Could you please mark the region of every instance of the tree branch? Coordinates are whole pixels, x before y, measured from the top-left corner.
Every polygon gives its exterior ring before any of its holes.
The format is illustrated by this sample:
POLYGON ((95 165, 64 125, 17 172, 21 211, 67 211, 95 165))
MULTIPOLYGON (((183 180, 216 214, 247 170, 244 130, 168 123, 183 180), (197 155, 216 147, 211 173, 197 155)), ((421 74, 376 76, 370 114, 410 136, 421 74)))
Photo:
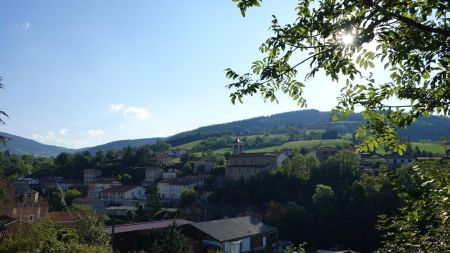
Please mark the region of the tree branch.
POLYGON ((450 30, 448 30, 440 28, 427 26, 417 22, 415 20, 399 15, 393 15, 394 18, 412 27, 414 27, 420 30, 427 31, 432 33, 436 33, 444 35, 447 37, 450 37, 450 30))

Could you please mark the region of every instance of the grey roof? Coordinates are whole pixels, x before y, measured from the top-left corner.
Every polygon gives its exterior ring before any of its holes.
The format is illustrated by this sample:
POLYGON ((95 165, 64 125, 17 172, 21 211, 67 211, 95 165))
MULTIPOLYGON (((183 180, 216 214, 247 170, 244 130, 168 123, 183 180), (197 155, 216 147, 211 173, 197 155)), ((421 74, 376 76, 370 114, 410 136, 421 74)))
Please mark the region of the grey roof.
POLYGON ((234 154, 230 156, 234 158, 239 157, 277 157, 281 155, 283 153, 279 152, 259 152, 257 153, 244 153, 234 154))
POLYGON ((264 168, 270 165, 268 164, 264 164, 260 165, 230 165, 227 167, 232 168, 264 168))
POLYGON ((107 189, 104 190, 100 193, 124 193, 141 186, 135 185, 119 185, 121 186, 114 187, 107 189))
POLYGON ((243 238, 260 234, 264 234, 277 231, 275 230, 277 229, 264 223, 251 216, 244 216, 246 217, 241 217, 225 219, 202 222, 192 224, 190 225, 205 233, 219 241, 223 242, 243 238))

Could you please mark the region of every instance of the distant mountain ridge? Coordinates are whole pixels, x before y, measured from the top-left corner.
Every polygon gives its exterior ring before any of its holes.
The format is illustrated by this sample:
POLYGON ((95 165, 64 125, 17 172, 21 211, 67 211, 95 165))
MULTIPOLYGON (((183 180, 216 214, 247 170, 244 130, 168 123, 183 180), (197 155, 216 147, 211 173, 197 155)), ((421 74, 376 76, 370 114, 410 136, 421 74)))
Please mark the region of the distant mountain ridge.
MULTIPOLYGON (((329 127, 336 129, 339 133, 351 133, 361 124, 365 122, 360 114, 355 114, 346 119, 342 122, 333 122, 330 116, 330 112, 323 112, 316 110, 299 110, 271 115, 258 117, 226 123, 207 126, 184 132, 165 138, 147 138, 131 140, 120 140, 111 142, 101 145, 79 149, 72 149, 50 145, 42 144, 36 141, 5 133, 0 134, 12 139, 5 145, 0 145, 0 150, 10 150, 10 152, 20 154, 32 154, 38 156, 55 156, 62 152, 74 152, 87 151, 93 154, 99 150, 107 151, 112 149, 116 150, 120 150, 128 146, 135 147, 154 143, 160 140, 165 141, 175 146, 206 138, 217 135, 227 134, 239 136, 240 135, 260 134, 271 130, 277 127, 289 126, 299 127, 307 129, 325 129, 329 127)), ((408 137, 412 141, 428 140, 432 141, 436 141, 443 137, 450 138, 450 118, 442 116, 431 116, 420 118, 405 130, 399 130, 400 135, 408 137)))
POLYGON ((31 154, 44 157, 55 156, 62 152, 67 152, 71 153, 76 151, 76 149, 72 149, 61 147, 55 145, 51 145, 43 144, 33 140, 14 135, 8 133, 0 132, 0 135, 4 136, 8 138, 7 142, 4 144, 0 144, 0 151, 8 150, 12 153, 19 154, 31 154))
POLYGON ((105 151, 114 149, 115 150, 120 150, 128 146, 135 147, 155 143, 159 138, 147 138, 131 140, 123 140, 115 141, 100 145, 92 147, 83 148, 79 149, 73 149, 52 145, 43 144, 36 141, 7 133, 3 132, 0 132, 0 135, 7 137, 8 141, 4 145, 0 144, 0 151, 8 150, 12 153, 23 155, 24 154, 32 154, 36 156, 48 157, 52 156, 56 156, 62 152, 70 153, 87 151, 92 154, 94 154, 99 150, 103 150, 105 151))

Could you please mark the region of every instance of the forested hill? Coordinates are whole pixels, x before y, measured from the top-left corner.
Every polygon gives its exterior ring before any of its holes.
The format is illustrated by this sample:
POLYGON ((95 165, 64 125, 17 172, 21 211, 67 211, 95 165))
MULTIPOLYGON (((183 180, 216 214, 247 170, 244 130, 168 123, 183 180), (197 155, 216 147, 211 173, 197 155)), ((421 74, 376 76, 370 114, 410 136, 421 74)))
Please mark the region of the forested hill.
MULTIPOLYGON (((297 128, 312 129, 316 130, 320 129, 335 128, 340 134, 351 133, 361 124, 366 123, 360 114, 356 114, 349 117, 341 122, 332 122, 330 112, 323 112, 316 110, 300 110, 296 111, 282 113, 226 123, 202 127, 197 129, 181 133, 168 138, 166 141, 174 146, 210 137, 224 134, 239 135, 259 134, 269 132, 275 133, 279 132, 283 132, 283 127, 290 126, 297 128)), ((441 116, 431 116, 429 117, 423 117, 419 119, 405 130, 399 131, 403 136, 407 136, 410 140, 419 141, 424 140, 435 141, 445 136, 450 137, 450 118, 441 116)))
MULTIPOLYGON (((120 140, 93 147, 78 149, 70 149, 51 145, 47 145, 28 139, 5 133, 0 133, 2 135, 10 138, 6 145, 0 145, 0 150, 10 150, 10 152, 18 154, 33 154, 37 156, 55 156, 62 152, 67 152, 71 153, 79 151, 89 151, 92 155, 98 150, 108 151, 112 149, 116 150, 120 150, 128 146, 135 147, 141 146, 147 144, 152 144, 159 140, 167 142, 174 146, 225 134, 236 136, 243 136, 255 134, 270 133, 288 133, 294 129, 300 128, 314 130, 321 130, 329 128, 336 130, 341 135, 352 132, 361 124, 365 124, 360 114, 353 115, 341 122, 333 122, 330 118, 330 112, 322 112, 315 110, 301 110, 242 120, 228 123, 207 126, 185 132, 166 138, 150 138, 131 140, 120 140)), ((429 117, 422 117, 405 130, 399 131, 403 136, 407 136, 412 141, 436 141, 445 136, 450 139, 450 117, 431 116, 429 117)))
POLYGON ((131 147, 137 147, 149 144, 153 144, 159 140, 159 139, 163 140, 160 138, 142 138, 144 139, 123 140, 116 141, 88 148, 81 149, 80 151, 87 151, 92 154, 94 154, 99 150, 107 151, 110 150, 121 150, 126 147, 130 146, 131 147))
POLYGON ((17 154, 32 154, 38 156, 46 157, 55 156, 62 152, 68 152, 70 153, 75 151, 75 149, 70 149, 62 147, 52 145, 48 145, 40 143, 36 141, 18 136, 6 133, 0 132, 0 135, 9 138, 5 144, 0 144, 0 151, 8 150, 12 153, 17 154))

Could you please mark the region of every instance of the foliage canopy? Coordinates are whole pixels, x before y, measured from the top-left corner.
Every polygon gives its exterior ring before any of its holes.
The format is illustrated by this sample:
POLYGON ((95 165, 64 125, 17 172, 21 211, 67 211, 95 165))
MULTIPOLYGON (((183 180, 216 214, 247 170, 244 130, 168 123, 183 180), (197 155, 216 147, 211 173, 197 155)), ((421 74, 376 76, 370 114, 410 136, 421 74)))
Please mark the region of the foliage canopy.
MULTIPOLYGON (((232 82, 227 87, 233 90, 230 96, 233 103, 237 100, 241 102, 243 97, 260 93, 265 100, 277 101, 277 91, 287 94, 302 107, 307 106, 303 95, 304 81, 315 76, 321 70, 334 81, 346 79, 334 111, 334 119, 337 120, 354 112, 356 106, 362 106, 367 125, 360 127, 355 135, 362 140, 359 149, 372 151, 381 146, 389 147, 392 151, 402 153, 407 147, 399 141, 395 128, 404 128, 413 122, 419 116, 434 113, 450 114, 449 48, 450 44, 449 9, 448 1, 442 0, 431 1, 367 0, 299 0, 296 8, 297 18, 293 23, 281 26, 274 15, 270 29, 274 34, 261 45, 260 50, 264 57, 254 62, 251 67, 252 73, 238 74, 230 68, 226 69, 226 75, 232 82), (384 70, 390 77, 388 81, 375 80, 372 71, 376 64, 384 64, 384 70), (386 99, 396 98, 410 103, 404 106, 393 107, 386 104, 386 99), (298 74, 298 67, 309 63, 309 70, 298 74), (376 50, 369 50, 368 44, 376 45, 376 50), (305 79, 300 80, 299 74, 305 79)), ((249 7, 260 6, 262 0, 234 0, 244 16, 249 7)))

